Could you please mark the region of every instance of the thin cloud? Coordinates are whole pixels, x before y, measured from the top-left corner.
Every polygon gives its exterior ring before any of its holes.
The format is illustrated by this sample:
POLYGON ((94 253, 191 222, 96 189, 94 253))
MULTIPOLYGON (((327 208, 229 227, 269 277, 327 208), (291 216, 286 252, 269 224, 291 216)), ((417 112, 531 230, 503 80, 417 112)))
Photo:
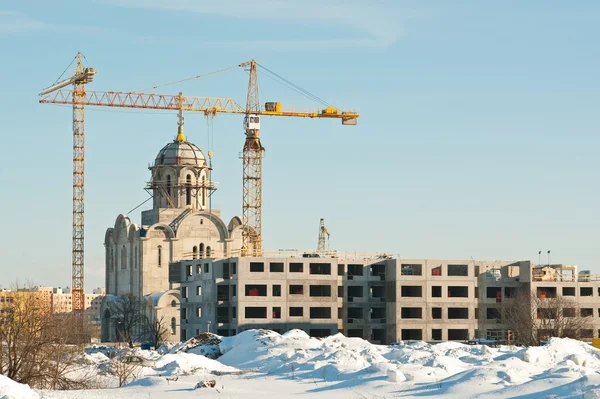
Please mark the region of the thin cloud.
POLYGON ((5 36, 27 32, 44 30, 51 28, 51 25, 47 24, 42 21, 32 18, 20 12, 4 10, 0 10, 0 36, 5 36))
POLYGON ((200 2, 193 0, 171 0, 167 2, 163 0, 98 0, 99 2, 116 6, 131 8, 151 9, 165 11, 184 12, 219 16, 240 19, 279 20, 292 20, 300 23, 311 21, 337 25, 345 28, 346 32, 340 32, 341 36, 352 31, 361 35, 355 39, 330 38, 319 40, 261 40, 208 42, 215 45, 220 43, 229 46, 261 47, 271 45, 288 48, 314 48, 315 45, 324 48, 335 45, 346 47, 362 46, 371 47, 386 47, 393 44, 405 33, 404 28, 405 22, 417 15, 416 11, 382 6, 380 2, 350 1, 332 0, 325 2, 318 0, 305 0, 301 2, 277 0, 258 0, 252 1, 230 0, 226 3, 212 2, 200 2))
MULTIPOLYGON (((32 32, 48 31, 62 33, 76 33, 82 35, 109 38, 109 37, 122 39, 123 35, 113 29, 90 26, 62 25, 50 24, 40 20, 31 17, 21 12, 8 10, 0 10, 0 38, 32 32)), ((159 39, 146 36, 132 35, 127 36, 129 41, 135 44, 142 43, 156 43, 159 39)))
POLYGON ((329 50, 333 48, 372 47, 370 48, 385 47, 389 44, 373 39, 325 39, 321 40, 270 40, 212 41, 203 42, 202 47, 221 48, 263 49, 280 50, 304 50, 308 49, 315 50, 329 50))

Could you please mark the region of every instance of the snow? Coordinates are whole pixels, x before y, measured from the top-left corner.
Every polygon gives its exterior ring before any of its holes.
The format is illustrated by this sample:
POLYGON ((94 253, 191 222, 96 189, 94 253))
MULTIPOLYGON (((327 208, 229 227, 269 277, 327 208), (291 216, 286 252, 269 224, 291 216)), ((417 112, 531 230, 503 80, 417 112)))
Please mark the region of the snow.
MULTIPOLYGON (((138 378, 121 388, 98 389, 82 391, 38 391, 45 398, 92 398, 169 397, 178 398, 197 397, 242 398, 289 397, 299 395, 321 398, 441 397, 446 398, 600 398, 600 351, 586 343, 569 339, 551 339, 546 346, 526 348, 511 346, 491 347, 450 342, 433 345, 423 342, 399 343, 389 346, 372 344, 359 338, 349 338, 339 334, 321 339, 311 338, 303 331, 293 330, 281 335, 269 330, 249 330, 232 337, 206 336, 167 348, 152 351, 120 349, 116 357, 131 353, 151 360, 153 367, 141 367, 138 378), (198 388, 200 381, 216 380, 215 388, 198 388)), ((102 349, 89 348, 81 363, 86 370, 94 370, 103 378, 112 381, 105 386, 117 387, 116 377, 107 372, 111 360, 102 349)), ((12 394, 15 398, 34 393, 26 386, 8 383, 4 378, 0 393, 10 389, 28 389, 22 394, 12 394)))
POLYGON ((235 373, 239 371, 238 369, 224 365, 218 361, 207 358, 201 355, 186 353, 180 353, 178 354, 166 354, 155 361, 154 370, 158 371, 161 376, 187 375, 196 373, 198 371, 203 371, 225 373, 235 373))
POLYGON ((40 395, 34 391, 27 385, 18 383, 5 376, 0 375, 0 399, 39 399, 40 395))

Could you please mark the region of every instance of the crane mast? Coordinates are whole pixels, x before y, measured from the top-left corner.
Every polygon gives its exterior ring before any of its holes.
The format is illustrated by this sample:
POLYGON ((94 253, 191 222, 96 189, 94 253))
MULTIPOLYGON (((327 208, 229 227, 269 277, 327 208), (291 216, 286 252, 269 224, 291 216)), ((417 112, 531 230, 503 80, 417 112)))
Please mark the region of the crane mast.
POLYGON ((54 92, 60 93, 60 89, 67 86, 73 85, 73 89, 70 93, 72 98, 71 102, 73 106, 73 189, 72 244, 72 308, 75 313, 82 313, 85 308, 84 279, 84 186, 85 122, 84 113, 86 101, 85 85, 93 80, 96 70, 92 68, 83 68, 83 55, 79 52, 76 57, 76 63, 74 75, 43 90, 39 95, 44 96, 54 92))
POLYGON ((327 241, 329 240, 330 234, 326 228, 324 224, 324 220, 322 217, 320 220, 319 232, 318 241, 317 251, 326 251, 327 249, 327 241))
POLYGON ((243 165, 243 205, 242 209, 243 229, 242 235, 243 239, 241 252, 241 256, 262 256, 262 161, 264 148, 260 141, 260 105, 256 64, 255 60, 240 64, 240 67, 249 66, 249 81, 246 108, 246 114, 244 123, 246 139, 244 144, 242 157, 243 165))
MULTIPOLYGON (((83 81, 79 80, 74 83, 73 98, 73 207, 72 256, 72 288, 71 292, 72 300, 72 307, 74 312, 83 312, 85 308, 84 279, 84 172, 85 160, 84 156, 85 152, 85 122, 84 118, 85 114, 84 102, 85 98, 85 87, 83 81)), ((81 53, 79 53, 77 59, 77 63, 75 71, 76 75, 83 73, 83 69, 81 57, 81 53)))

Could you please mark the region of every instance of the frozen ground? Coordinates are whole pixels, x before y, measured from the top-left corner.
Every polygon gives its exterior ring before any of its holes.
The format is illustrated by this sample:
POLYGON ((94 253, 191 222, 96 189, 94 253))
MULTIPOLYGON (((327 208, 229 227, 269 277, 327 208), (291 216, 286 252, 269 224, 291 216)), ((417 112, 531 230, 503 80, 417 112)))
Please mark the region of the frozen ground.
POLYGON ((98 376, 98 383, 109 388, 83 391, 33 391, 4 378, 0 380, 0 397, 29 398, 190 398, 195 397, 217 398, 272 399, 296 396, 322 398, 409 398, 413 397, 474 398, 564 398, 579 399, 600 398, 600 351, 582 342, 566 339, 553 339, 544 347, 523 348, 511 346, 492 348, 477 345, 471 346, 451 342, 431 345, 422 342, 389 346, 373 345, 361 339, 345 337, 339 334, 325 339, 309 338, 304 332, 296 330, 280 335, 272 331, 250 330, 233 337, 210 337, 199 346, 194 342, 154 351, 135 351, 155 363, 150 367, 143 367, 138 378, 127 386, 116 389, 117 379, 108 372, 111 361, 103 348, 89 348, 81 360, 79 373, 92 373, 98 376), (199 381, 216 380, 215 388, 195 388, 199 381))

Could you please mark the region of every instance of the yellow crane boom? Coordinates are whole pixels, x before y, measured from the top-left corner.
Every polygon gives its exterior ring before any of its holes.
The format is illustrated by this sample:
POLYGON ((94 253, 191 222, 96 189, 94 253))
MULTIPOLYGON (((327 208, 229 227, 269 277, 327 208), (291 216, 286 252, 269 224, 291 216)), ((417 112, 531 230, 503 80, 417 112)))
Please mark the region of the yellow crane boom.
MULTIPOLYGON (((176 95, 132 92, 96 91, 86 91, 81 97, 81 103, 90 106, 131 108, 164 110, 202 112, 206 115, 214 115, 218 113, 233 114, 246 114, 246 109, 230 98, 222 98, 195 96, 187 96, 180 93, 176 95)), ((342 119, 343 124, 354 124, 359 114, 352 111, 341 112, 335 108, 329 107, 321 109, 296 109, 282 110, 281 102, 265 103, 265 107, 252 113, 267 116, 278 116, 316 118, 327 118, 342 119)), ((68 104, 75 104, 74 99, 75 90, 62 89, 45 95, 40 99, 39 103, 68 104)))

